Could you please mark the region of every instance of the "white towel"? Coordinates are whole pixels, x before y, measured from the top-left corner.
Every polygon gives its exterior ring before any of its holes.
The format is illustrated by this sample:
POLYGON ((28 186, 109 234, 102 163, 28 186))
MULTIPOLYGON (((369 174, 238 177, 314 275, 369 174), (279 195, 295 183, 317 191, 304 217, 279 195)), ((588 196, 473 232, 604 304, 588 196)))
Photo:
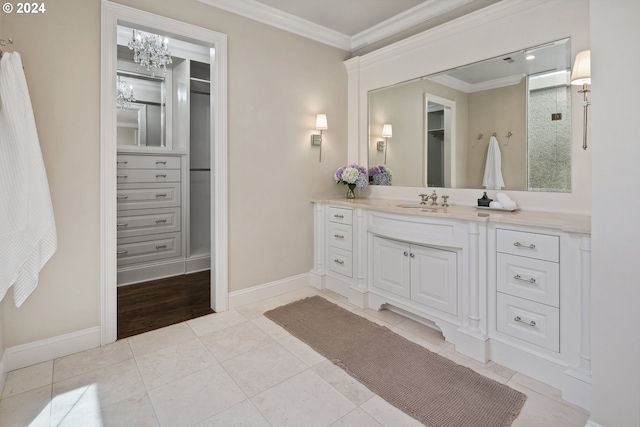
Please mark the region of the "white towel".
POLYGON ((517 209, 517 205, 515 201, 514 201, 508 196, 504 193, 500 192, 502 193, 497 193, 495 197, 498 202, 504 209, 513 210, 517 209))
POLYGON ((0 62, 0 300, 2 300, 10 287, 14 286, 14 302, 18 308, 38 285, 39 272, 56 250, 57 242, 55 225, 47 178, 37 133, 36 126, 20 55, 15 52, 4 54, 0 62))
POLYGON ((498 143, 496 138, 493 135, 490 139, 482 185, 486 187, 486 189, 491 190, 500 189, 505 186, 501 170, 501 155, 498 143))

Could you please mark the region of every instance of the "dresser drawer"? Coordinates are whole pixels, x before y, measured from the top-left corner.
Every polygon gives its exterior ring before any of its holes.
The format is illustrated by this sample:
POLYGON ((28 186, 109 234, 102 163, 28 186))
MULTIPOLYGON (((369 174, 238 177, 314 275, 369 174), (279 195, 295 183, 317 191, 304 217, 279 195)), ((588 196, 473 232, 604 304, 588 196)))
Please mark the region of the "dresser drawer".
POLYGON ((142 209, 180 206, 180 183, 148 183, 146 184, 119 184, 117 188, 117 210, 142 209))
POLYGON ((353 211, 351 209, 334 207, 329 207, 329 221, 332 222, 345 224, 352 225, 352 215, 353 211))
POLYGON ((156 170, 146 169, 129 169, 131 170, 119 171, 116 176, 118 184, 125 183, 139 183, 172 182, 181 182, 181 170, 179 169, 156 170))
POLYGON ((329 225, 329 245, 335 247, 343 249, 343 250, 352 251, 352 226, 336 223, 331 222, 329 225))
POLYGON ((169 233, 157 235, 142 236, 118 239, 117 250, 117 261, 118 267, 139 263, 177 257, 181 255, 181 233, 169 233))
POLYGON ((118 239, 129 237, 141 236, 153 234, 176 232, 181 231, 181 211, 179 207, 174 208, 146 209, 120 211, 118 214, 117 227, 117 235, 118 239))
POLYGON ((497 251, 499 252, 523 256, 543 260, 555 262, 559 262, 559 237, 557 236, 519 231, 497 229, 497 251))
POLYGON ((333 247, 329 247, 329 257, 328 262, 330 270, 338 273, 348 277, 353 277, 352 268, 352 252, 333 247))
POLYGON ((117 154, 117 169, 180 169, 181 165, 181 156, 145 155, 133 155, 117 154))
POLYGON ((498 292, 497 297, 497 330, 508 335, 553 351, 559 352, 559 309, 557 308, 516 297, 498 292))
POLYGON ((507 254, 497 253, 497 291, 524 298, 533 301, 557 307, 559 307, 559 289, 560 285, 559 276, 559 264, 557 263, 507 254))

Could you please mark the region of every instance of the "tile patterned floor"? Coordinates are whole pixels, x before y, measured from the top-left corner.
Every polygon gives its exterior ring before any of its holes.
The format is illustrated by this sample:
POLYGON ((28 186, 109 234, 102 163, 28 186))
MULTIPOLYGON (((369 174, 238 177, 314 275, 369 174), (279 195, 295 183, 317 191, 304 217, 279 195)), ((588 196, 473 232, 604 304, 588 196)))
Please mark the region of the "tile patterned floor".
POLYGON ((527 394, 528 400, 513 427, 584 426, 588 418, 587 412, 562 400, 557 390, 493 362, 483 365, 458 353, 436 331, 389 311, 360 310, 335 293, 308 288, 218 314, 210 315, 119 341, 110 345, 31 366, 9 373, 0 403, 0 426, 16 426, 157 426, 168 427, 191 426, 358 426, 420 426, 418 422, 387 403, 309 347, 263 316, 265 311, 301 298, 318 294, 343 307, 382 325, 431 350, 527 394))

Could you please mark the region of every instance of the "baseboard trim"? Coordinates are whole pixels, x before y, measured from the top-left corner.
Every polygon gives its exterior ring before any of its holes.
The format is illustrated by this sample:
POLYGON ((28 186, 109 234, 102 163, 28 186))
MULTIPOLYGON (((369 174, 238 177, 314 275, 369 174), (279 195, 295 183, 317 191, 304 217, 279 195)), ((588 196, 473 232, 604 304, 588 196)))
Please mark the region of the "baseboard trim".
POLYGON ((257 302, 289 292, 305 288, 311 285, 310 273, 302 274, 252 287, 247 289, 231 292, 229 294, 229 308, 232 309, 245 305, 257 302))
POLYGON ((0 359, 0 396, 3 395, 4 388, 8 374, 8 369, 6 369, 7 363, 7 352, 8 351, 4 350, 2 356, 0 359))
POLYGON ((101 334, 100 327, 94 327, 25 344, 7 348, 0 363, 2 369, 1 373, 5 373, 28 366, 68 355, 93 348, 100 347, 101 341, 101 334))
POLYGON ((209 254, 205 255, 192 257, 186 259, 185 264, 185 273, 189 274, 202 271, 209 270, 211 269, 211 258, 209 254))
POLYGON ((595 422, 591 420, 588 420, 586 424, 585 423, 585 427, 605 427, 605 426, 595 422))

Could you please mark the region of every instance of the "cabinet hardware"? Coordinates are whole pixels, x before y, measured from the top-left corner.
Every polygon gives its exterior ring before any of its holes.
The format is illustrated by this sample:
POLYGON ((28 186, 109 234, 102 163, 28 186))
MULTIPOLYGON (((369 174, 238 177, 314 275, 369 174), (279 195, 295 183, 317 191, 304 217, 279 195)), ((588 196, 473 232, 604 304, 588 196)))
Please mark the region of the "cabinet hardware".
POLYGON ((156 250, 162 249, 166 249, 167 247, 166 243, 165 245, 156 245, 156 250))
POLYGON ((344 264, 344 261, 343 260, 335 259, 334 262, 335 263, 342 265, 344 264))
POLYGON ((533 278, 527 279, 521 278, 523 277, 519 275, 515 275, 513 278, 516 280, 517 280, 533 284, 536 283, 536 279, 532 277, 533 278))
POLYGON ((117 227, 124 227, 128 226, 128 223, 117 223, 117 227))
POLYGON ((156 161, 156 163, 155 161, 156 165, 160 165, 161 164, 166 165, 167 162, 165 161, 156 161))
POLYGON ((156 178, 166 178, 167 175, 165 174, 156 174, 156 178))
POLYGON ((336 234, 333 236, 338 239, 344 239, 344 235, 336 234))
POLYGON ((514 321, 522 323, 533 327, 536 326, 536 322, 534 321, 533 320, 528 322, 523 320, 522 319, 520 316, 516 316, 514 319, 514 321))
POLYGON ((120 164, 128 164, 128 161, 118 161, 115 163, 120 164))
POLYGON ((414 253, 410 253, 409 255, 411 258, 415 258, 415 254, 414 253))
POLYGON ((167 219, 159 219, 155 221, 156 223, 157 224, 162 223, 166 223, 167 221, 167 219))
POLYGON ((117 175, 118 180, 120 178, 126 179, 127 177, 128 179, 128 175, 117 175))
POLYGON ((343 219, 344 217, 344 215, 334 214, 335 219, 336 218, 343 219))
POLYGON ((520 247, 531 249, 535 249, 535 244, 532 244, 526 245, 519 242, 515 242, 513 246, 520 247))
POLYGON ((127 199, 128 197, 128 195, 117 195, 117 199, 127 199))
POLYGON ((155 197, 158 198, 162 197, 166 197, 168 195, 165 193, 159 193, 158 195, 157 193, 155 197))
POLYGON ((403 253, 405 257, 409 255, 410 254, 406 251, 403 252, 405 253, 403 253))
POLYGON ((128 250, 118 250, 117 253, 119 255, 123 254, 127 254, 128 252, 128 250))

